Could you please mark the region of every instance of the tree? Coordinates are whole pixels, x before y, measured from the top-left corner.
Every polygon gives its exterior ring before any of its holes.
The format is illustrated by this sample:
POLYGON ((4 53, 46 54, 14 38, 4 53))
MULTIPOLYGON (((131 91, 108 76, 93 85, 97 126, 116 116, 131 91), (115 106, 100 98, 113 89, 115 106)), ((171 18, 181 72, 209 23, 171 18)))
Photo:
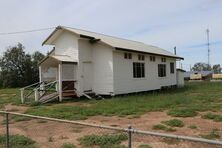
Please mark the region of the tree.
POLYGON ((217 74, 221 73, 222 69, 220 65, 221 64, 217 64, 213 66, 213 70, 215 74, 217 74))
POLYGON ((32 64, 33 68, 32 66, 33 72, 33 83, 37 82, 39 79, 39 71, 38 64, 45 56, 41 53, 37 51, 33 53, 32 56, 32 64))
POLYGON ((19 87, 28 85, 38 81, 38 72, 37 61, 41 60, 38 58, 42 58, 42 54, 38 53, 35 53, 31 56, 30 54, 26 54, 24 50, 24 46, 22 44, 18 43, 16 46, 10 47, 9 47, 3 55, 3 56, 0 60, 0 67, 1 71, 2 83, 3 87, 19 87))
POLYGON ((205 63, 202 63, 201 62, 194 64, 194 66, 192 68, 193 71, 211 71, 212 70, 211 66, 205 63))

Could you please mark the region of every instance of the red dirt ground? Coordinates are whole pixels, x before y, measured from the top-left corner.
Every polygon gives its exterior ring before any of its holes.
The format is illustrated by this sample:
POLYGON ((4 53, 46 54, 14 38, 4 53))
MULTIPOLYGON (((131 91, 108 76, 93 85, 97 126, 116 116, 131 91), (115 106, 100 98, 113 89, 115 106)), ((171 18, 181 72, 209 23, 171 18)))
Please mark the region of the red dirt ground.
MULTIPOLYGON (((72 143, 79 147, 80 147, 79 142, 77 139, 85 135, 94 134, 101 134, 105 133, 116 132, 102 129, 76 125, 67 124, 49 121, 45 122, 42 120, 33 119, 28 121, 12 122, 10 125, 10 134, 21 134, 26 136, 36 141, 39 147, 44 148, 59 148, 64 143, 72 143)), ((166 112, 150 112, 136 118, 124 117, 117 117, 115 116, 111 117, 97 116, 91 117, 83 121, 83 122, 114 126, 126 128, 130 125, 135 129, 153 131, 152 128, 153 125, 158 124, 162 121, 171 119, 175 119, 167 115, 166 112)), ((192 136, 199 137, 200 134, 206 134, 216 127, 222 134, 222 122, 215 122, 210 120, 202 119, 200 115, 204 113, 200 113, 197 117, 181 118, 176 118, 182 120, 185 124, 185 126, 181 128, 176 128, 176 132, 167 132, 167 133, 181 135, 192 136), (199 127, 196 129, 191 129, 187 127, 194 124, 199 127)), ((172 140, 166 139, 150 136, 133 134, 133 147, 138 147, 139 145, 148 143, 154 148, 176 148, 180 147, 182 148, 186 148, 193 147, 191 148, 208 147, 215 147, 214 145, 210 145, 190 142, 172 140)), ((22 113, 28 108, 26 107, 10 105, 7 105, 6 108, 8 110, 22 113)), ((4 133, 5 131, 4 125, 0 124, 0 133, 4 133)), ((4 120, 4 116, 0 116, 0 123, 4 120)), ((127 140, 122 144, 127 145, 127 140)), ((162 132, 166 133, 165 131, 155 131, 158 132, 162 132)))

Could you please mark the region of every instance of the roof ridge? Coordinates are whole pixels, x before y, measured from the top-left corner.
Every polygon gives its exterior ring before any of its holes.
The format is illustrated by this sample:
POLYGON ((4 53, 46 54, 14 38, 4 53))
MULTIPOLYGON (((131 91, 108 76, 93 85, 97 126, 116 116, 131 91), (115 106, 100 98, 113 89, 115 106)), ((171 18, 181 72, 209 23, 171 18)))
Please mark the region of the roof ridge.
POLYGON ((139 43, 143 43, 144 44, 143 42, 139 41, 132 40, 120 37, 118 37, 110 35, 105 34, 92 31, 81 29, 72 27, 64 26, 60 26, 66 28, 75 29, 83 31, 87 31, 88 32, 97 34, 110 37, 119 39, 124 40, 135 42, 139 43))

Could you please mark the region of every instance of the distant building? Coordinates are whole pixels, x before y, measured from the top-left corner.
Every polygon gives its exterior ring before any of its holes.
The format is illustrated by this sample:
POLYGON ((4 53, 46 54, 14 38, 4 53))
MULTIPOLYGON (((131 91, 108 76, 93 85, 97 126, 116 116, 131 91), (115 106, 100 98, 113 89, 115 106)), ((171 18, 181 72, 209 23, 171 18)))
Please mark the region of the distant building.
POLYGON ((212 78, 213 72, 214 71, 188 71, 184 73, 184 79, 187 80, 208 80, 212 78))

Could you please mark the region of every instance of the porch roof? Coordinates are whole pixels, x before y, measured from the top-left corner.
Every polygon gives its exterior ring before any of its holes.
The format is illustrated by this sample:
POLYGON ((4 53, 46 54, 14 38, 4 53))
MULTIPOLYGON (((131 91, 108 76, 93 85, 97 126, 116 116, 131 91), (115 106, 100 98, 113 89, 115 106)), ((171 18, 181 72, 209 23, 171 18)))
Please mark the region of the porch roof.
POLYGON ((64 62, 77 63, 77 60, 75 60, 69 56, 65 55, 48 55, 48 56, 43 59, 43 60, 39 62, 39 65, 46 61, 47 60, 51 58, 55 60, 60 62, 64 62))

